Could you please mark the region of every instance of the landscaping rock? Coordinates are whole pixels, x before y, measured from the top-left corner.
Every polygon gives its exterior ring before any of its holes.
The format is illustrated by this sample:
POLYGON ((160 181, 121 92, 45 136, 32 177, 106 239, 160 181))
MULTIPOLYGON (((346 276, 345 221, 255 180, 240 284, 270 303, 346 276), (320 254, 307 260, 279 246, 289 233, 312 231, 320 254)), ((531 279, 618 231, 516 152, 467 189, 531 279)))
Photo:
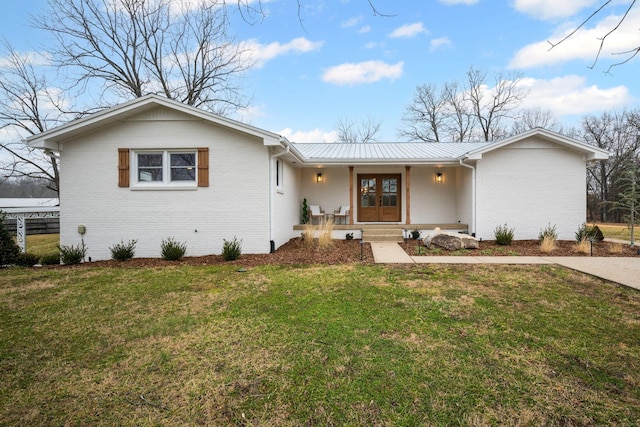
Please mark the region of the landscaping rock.
POLYGON ((479 240, 467 234, 444 232, 439 229, 435 229, 433 232, 423 239, 423 243, 427 248, 431 248, 431 245, 435 245, 441 247, 450 251, 454 251, 460 249, 477 249, 479 246, 479 240))

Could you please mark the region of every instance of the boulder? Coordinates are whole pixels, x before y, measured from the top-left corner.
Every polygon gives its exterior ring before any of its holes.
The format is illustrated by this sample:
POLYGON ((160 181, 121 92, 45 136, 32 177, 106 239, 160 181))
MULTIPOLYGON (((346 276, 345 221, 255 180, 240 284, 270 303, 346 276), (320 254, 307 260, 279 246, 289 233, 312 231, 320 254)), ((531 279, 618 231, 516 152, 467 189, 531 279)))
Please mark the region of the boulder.
POLYGON ((451 251, 462 249, 477 249, 479 246, 479 240, 469 235, 465 234, 446 232, 441 231, 440 229, 436 228, 433 232, 423 239, 423 243, 427 248, 431 248, 432 245, 438 246, 451 251))

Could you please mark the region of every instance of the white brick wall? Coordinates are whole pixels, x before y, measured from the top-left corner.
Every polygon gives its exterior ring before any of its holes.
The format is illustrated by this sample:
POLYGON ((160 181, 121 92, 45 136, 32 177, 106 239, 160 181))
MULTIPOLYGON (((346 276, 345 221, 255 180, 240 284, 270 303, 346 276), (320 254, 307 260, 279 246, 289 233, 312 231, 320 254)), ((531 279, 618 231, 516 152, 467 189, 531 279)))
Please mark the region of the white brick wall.
POLYGON ((477 215, 478 237, 485 239, 494 239, 494 231, 497 226, 507 223, 510 228, 515 228, 515 239, 537 239, 539 232, 549 224, 556 225, 560 239, 573 239, 578 226, 586 220, 586 179, 585 160, 583 155, 552 144, 529 139, 486 154, 477 162, 477 215))
POLYGON ((188 245, 187 255, 203 255, 221 252, 223 239, 241 238, 243 253, 265 253, 269 251, 269 153, 260 140, 227 129, 161 109, 156 109, 151 113, 141 115, 64 143, 61 159, 61 245, 79 244, 81 236, 77 232, 78 225, 86 225, 84 240, 90 256, 95 260, 110 258, 109 247, 121 240, 138 239, 136 257, 159 257, 161 240, 171 237, 188 245), (202 187, 192 190, 160 190, 138 191, 131 188, 118 188, 117 148, 139 149, 144 148, 171 149, 209 147, 209 187, 202 187))

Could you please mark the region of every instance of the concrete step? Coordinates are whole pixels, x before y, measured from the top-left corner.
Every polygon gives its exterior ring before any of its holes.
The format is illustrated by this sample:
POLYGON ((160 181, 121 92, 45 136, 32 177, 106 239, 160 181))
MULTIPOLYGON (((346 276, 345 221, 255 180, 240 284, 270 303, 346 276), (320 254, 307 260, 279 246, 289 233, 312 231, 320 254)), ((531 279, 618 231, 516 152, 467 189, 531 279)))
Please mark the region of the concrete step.
POLYGON ((363 240, 366 242, 403 242, 403 230, 399 229, 365 229, 363 233, 363 240))

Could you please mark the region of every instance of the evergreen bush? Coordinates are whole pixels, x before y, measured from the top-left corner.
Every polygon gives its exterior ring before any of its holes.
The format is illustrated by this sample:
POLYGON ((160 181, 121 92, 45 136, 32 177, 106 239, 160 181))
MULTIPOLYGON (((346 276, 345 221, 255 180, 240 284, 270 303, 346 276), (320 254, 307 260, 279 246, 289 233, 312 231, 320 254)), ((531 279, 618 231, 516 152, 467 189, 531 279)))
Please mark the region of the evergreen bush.
POLYGON ((241 254, 241 239, 240 241, 234 236, 233 240, 229 241, 223 238, 223 243, 222 254, 224 261, 230 261, 235 260, 239 258, 241 254))
POLYGON ((575 234, 576 242, 580 242, 584 240, 589 240, 602 241, 604 240, 604 236, 602 232, 598 226, 590 226, 585 223, 583 223, 575 234))
POLYGON ((555 242, 558 238, 557 229, 555 223, 552 227, 550 223, 549 223, 545 229, 540 231, 539 236, 538 238, 541 243, 545 238, 554 240, 555 242))
POLYGON ((24 253, 20 252, 16 260, 15 264, 19 266, 26 267, 32 267, 37 264, 38 264, 40 256, 30 253, 24 253))
POLYGON ((111 252, 111 257, 113 260, 124 261, 128 260, 134 257, 135 253, 135 247, 138 240, 132 240, 125 244, 121 239, 121 242, 109 248, 111 252))
POLYGON ((61 257, 59 252, 57 253, 52 253, 44 255, 39 260, 41 265, 59 265, 61 260, 61 257))
POLYGON ((74 245, 64 246, 59 246, 60 252, 60 259, 63 264, 67 265, 71 265, 78 264, 83 261, 84 257, 85 257, 87 248, 83 244, 79 244, 75 246, 74 245))
POLYGON ((0 211, 0 266, 10 265, 16 262, 17 258, 20 253, 20 249, 15 242, 13 237, 5 225, 4 222, 6 215, 4 212, 0 211))
POLYGON ((170 237, 167 239, 162 241, 161 246, 161 255, 164 260, 173 261, 181 260, 185 256, 187 249, 186 243, 181 243, 170 237))
POLYGON ((506 223, 505 224, 497 227, 494 231, 495 239, 497 244, 502 245, 510 245, 514 237, 514 228, 509 229, 506 223))

